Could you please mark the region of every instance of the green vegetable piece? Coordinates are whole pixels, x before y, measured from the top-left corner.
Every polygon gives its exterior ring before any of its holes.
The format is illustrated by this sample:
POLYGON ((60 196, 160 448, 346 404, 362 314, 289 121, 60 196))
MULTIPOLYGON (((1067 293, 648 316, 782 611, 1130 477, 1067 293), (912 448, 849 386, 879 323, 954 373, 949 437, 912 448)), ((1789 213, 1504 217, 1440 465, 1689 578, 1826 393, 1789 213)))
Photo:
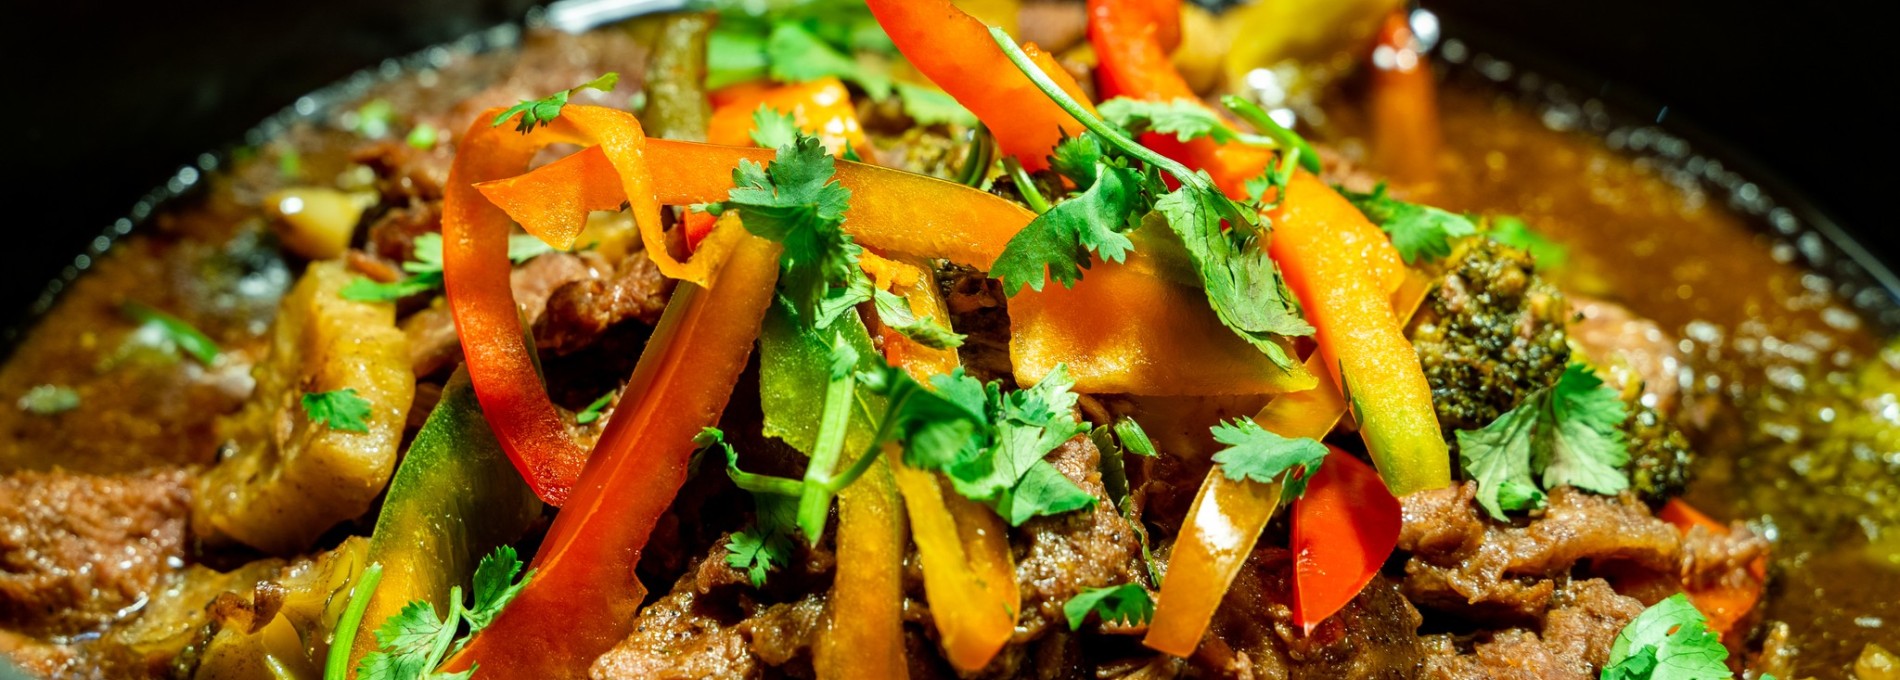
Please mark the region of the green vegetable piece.
POLYGON ((1213 439, 1225 447, 1213 455, 1213 459, 1225 476, 1234 481, 1250 480, 1265 484, 1282 482, 1282 498, 1289 500, 1302 495, 1308 483, 1317 472, 1328 451, 1324 444, 1309 438, 1289 439, 1267 430, 1251 419, 1236 419, 1215 425, 1212 429, 1213 439))
POLYGON ((980 124, 975 116, 948 94, 936 88, 905 82, 894 82, 894 90, 905 113, 916 124, 925 126, 943 124, 950 124, 969 127, 980 124))
POLYGON ((826 328, 858 304, 872 299, 872 285, 858 264, 862 248, 841 228, 851 192, 833 180, 835 162, 816 137, 799 133, 794 144, 779 147, 775 160, 763 168, 750 161, 742 161, 733 173, 735 185, 726 202, 707 205, 707 211, 716 214, 737 209, 747 230, 758 236, 783 243, 779 289, 793 303, 800 317, 816 328, 826 328))
POLYGON ((1421 260, 1428 262, 1439 260, 1450 255, 1453 240, 1476 234, 1476 227, 1468 218, 1433 207, 1405 202, 1389 197, 1385 184, 1381 183, 1370 193, 1353 192, 1342 188, 1340 192, 1391 237, 1393 243, 1406 263, 1412 264, 1421 260))
POLYGON ((1142 190, 1145 180, 1139 171, 1098 158, 1092 173, 1095 181, 1080 194, 1041 213, 1011 239, 992 267, 991 275, 1003 282, 1005 293, 1014 296, 1025 286, 1040 291, 1049 277, 1070 288, 1081 278, 1081 270, 1091 267, 1092 253, 1107 261, 1121 263, 1134 244, 1122 233, 1140 226, 1140 217, 1151 207, 1142 190))
POLYGON ((783 146, 795 145, 800 130, 793 116, 761 103, 753 115, 754 126, 749 135, 756 145, 764 148, 777 149, 783 146))
POLYGON ((610 391, 588 404, 575 418, 577 424, 591 424, 600 418, 604 409, 611 404, 618 393, 617 391, 610 391))
POLYGON ((1153 616, 1154 604, 1146 589, 1136 583, 1126 583, 1121 585, 1087 589, 1073 597, 1064 604, 1063 610, 1071 630, 1078 630, 1092 612, 1097 614, 1103 622, 1131 625, 1146 624, 1153 616))
POLYGON ((379 98, 363 103, 355 112, 354 131, 368 139, 380 139, 389 135, 395 118, 395 111, 393 106, 388 100, 379 98))
POLYGON ((874 308, 882 325, 899 333, 925 347, 942 350, 960 347, 966 339, 964 335, 956 333, 929 316, 918 318, 906 299, 888 291, 876 289, 873 294, 874 308))
POLYGON ((515 130, 526 135, 538 126, 546 126, 558 117, 573 93, 583 89, 592 89, 604 92, 612 92, 619 79, 618 73, 610 72, 581 85, 535 100, 524 100, 504 111, 491 122, 491 126, 498 127, 509 120, 518 117, 515 130))
POLYGON ((766 57, 769 63, 768 72, 773 79, 783 82, 803 82, 831 76, 855 83, 874 99, 885 99, 893 94, 893 81, 888 73, 839 51, 801 24, 788 22, 774 24, 765 46, 766 57))
POLYGON ((765 587, 770 572, 789 564, 795 550, 793 535, 796 529, 797 501, 790 497, 771 494, 754 494, 756 525, 731 535, 726 545, 728 566, 745 571, 755 588, 765 587))
POLYGON ((138 302, 126 302, 121 311, 144 328, 151 329, 171 345, 191 356, 204 366, 212 366, 222 353, 215 342, 193 326, 179 318, 138 302))
POLYGON ((1567 485, 1602 494, 1616 494, 1629 487, 1629 480, 1621 468, 1629 462, 1628 445, 1619 426, 1627 417, 1627 407, 1614 389, 1607 388, 1587 365, 1572 362, 1554 385, 1532 394, 1526 401, 1479 430, 1456 432, 1461 463, 1467 477, 1478 481, 1478 501, 1492 516, 1503 520, 1507 512, 1537 507, 1544 497, 1532 480, 1540 475, 1543 489, 1567 485))
POLYGON ((362 433, 368 432, 367 419, 371 414, 371 403, 359 395, 353 387, 340 390, 317 393, 305 393, 301 399, 301 406, 310 422, 327 425, 331 430, 362 433))
POLYGON ((1149 458, 1159 457, 1159 451, 1140 424, 1132 418, 1116 418, 1113 427, 1116 437, 1127 451, 1136 455, 1149 458))

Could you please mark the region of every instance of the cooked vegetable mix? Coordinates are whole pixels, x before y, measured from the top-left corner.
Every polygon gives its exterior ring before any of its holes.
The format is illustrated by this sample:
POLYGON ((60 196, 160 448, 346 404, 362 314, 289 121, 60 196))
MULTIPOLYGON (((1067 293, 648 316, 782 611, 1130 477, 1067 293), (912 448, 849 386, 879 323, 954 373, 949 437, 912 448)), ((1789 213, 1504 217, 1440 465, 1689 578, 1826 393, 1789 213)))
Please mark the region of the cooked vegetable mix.
POLYGON ((203 196, 161 210, 162 232, 134 234, 94 266, 0 367, 0 560, 0 668, 41 676, 272 678, 1534 677, 1628 679, 1877 676, 1900 596, 1895 353, 1816 276, 1775 258, 1730 215, 1589 138, 1556 131, 1435 59, 1392 3, 1084 1, 710 0, 571 36, 537 28, 521 48, 453 57, 382 84, 237 158, 203 196))

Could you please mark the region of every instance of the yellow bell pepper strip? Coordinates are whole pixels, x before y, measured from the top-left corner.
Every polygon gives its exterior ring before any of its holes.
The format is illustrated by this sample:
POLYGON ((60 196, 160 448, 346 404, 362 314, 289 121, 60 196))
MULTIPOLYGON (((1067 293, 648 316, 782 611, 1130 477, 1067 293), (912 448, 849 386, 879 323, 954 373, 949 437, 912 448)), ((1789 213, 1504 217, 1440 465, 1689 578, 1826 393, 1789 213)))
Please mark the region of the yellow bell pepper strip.
POLYGON ((1205 292, 1156 271, 1157 264, 1139 248, 1121 265, 1102 263, 1072 287, 1050 286, 1041 291, 1025 289, 1010 300, 1010 356, 1018 383, 1033 386, 1058 365, 1066 365, 1078 392, 1149 395, 1237 395, 1274 394, 1310 390, 1316 384, 1313 375, 1302 368, 1287 371, 1226 328, 1207 304, 1205 292))
MULTIPOLYGON (((1281 485, 1231 479, 1214 468, 1207 475, 1187 515, 1170 557, 1168 569, 1144 645, 1182 658, 1191 654, 1202 638, 1209 621, 1279 505, 1281 485)), ((1274 397, 1253 419, 1265 429, 1290 439, 1325 437, 1345 414, 1348 406, 1325 366, 1323 356, 1315 351, 1303 364, 1319 383, 1314 389, 1274 397)), ((1375 272, 1379 278, 1402 277, 1391 297, 1392 308, 1399 317, 1410 318, 1431 288, 1429 278, 1400 268, 1375 272)))
POLYGON ((1399 501, 1386 488, 1376 471, 1349 454, 1329 445, 1329 454, 1309 483, 1305 493, 1293 501, 1290 544, 1294 557, 1292 620, 1310 635, 1315 626, 1351 601, 1379 570, 1396 546, 1403 516, 1399 501))
POLYGON ((556 517, 530 567, 537 575, 504 612, 446 664, 444 672, 464 671, 477 663, 492 678, 583 678, 594 660, 628 635, 644 591, 633 574, 649 535, 684 481, 696 434, 717 421, 747 360, 774 292, 778 269, 778 244, 745 235, 717 273, 718 283, 710 289, 684 282, 676 290, 641 357, 625 391, 565 509, 556 517))
MULTIPOLYGON (((902 496, 922 566, 926 597, 945 657, 956 669, 973 672, 986 666, 1012 635, 1021 604, 1005 524, 995 512, 950 490, 939 474, 904 465, 901 450, 892 445, 885 453, 902 496)), ((896 332, 883 332, 882 337, 886 359, 926 385, 931 376, 949 373, 959 365, 956 351, 927 348, 896 332)), ((927 276, 917 284, 899 289, 917 315, 945 319, 948 312, 927 276)))
POLYGON ((1396 249, 1355 207, 1316 177, 1300 171, 1291 178, 1283 201, 1272 213, 1274 229, 1268 251, 1281 267, 1288 286, 1301 301, 1328 369, 1347 394, 1372 459, 1395 496, 1450 485, 1450 455, 1438 427, 1430 391, 1415 350, 1405 337, 1402 323, 1389 304, 1387 283, 1368 273, 1369 263, 1397 258, 1396 249))
POLYGON ((410 445, 391 482, 369 542, 367 561, 382 566, 384 577, 367 604, 363 620, 371 624, 351 632, 355 635, 347 668, 354 669, 363 656, 377 647, 373 631, 411 601, 448 603, 450 587, 468 582, 478 558, 498 546, 514 543, 542 513, 542 505, 513 469, 483 417, 465 370, 458 370, 445 386, 441 398, 410 445))
MULTIPOLYGON (((868 0, 867 5, 887 34, 911 64, 980 119, 990 129, 1002 151, 1033 171, 1048 167, 1047 158, 1063 136, 1077 136, 1084 130, 1081 124, 1046 97, 1008 61, 989 36, 988 27, 947 0, 868 0)), ((1031 44, 1024 47, 1040 69, 1079 101, 1088 101, 1072 77, 1046 53, 1031 44)))
POLYGON ((834 156, 843 157, 848 148, 863 156, 872 152, 859 120, 849 92, 837 77, 826 77, 808 82, 782 85, 760 82, 739 84, 720 89, 711 94, 714 107, 707 136, 708 143, 733 146, 753 146, 754 114, 762 105, 792 117, 800 129, 816 135, 834 156))
POLYGON ((1368 114, 1371 125, 1372 164, 1396 180, 1410 183, 1429 182, 1435 177, 1441 138, 1436 98, 1436 86, 1429 58, 1419 50, 1404 9, 1388 15, 1379 31, 1377 42, 1372 51, 1368 95, 1368 114))

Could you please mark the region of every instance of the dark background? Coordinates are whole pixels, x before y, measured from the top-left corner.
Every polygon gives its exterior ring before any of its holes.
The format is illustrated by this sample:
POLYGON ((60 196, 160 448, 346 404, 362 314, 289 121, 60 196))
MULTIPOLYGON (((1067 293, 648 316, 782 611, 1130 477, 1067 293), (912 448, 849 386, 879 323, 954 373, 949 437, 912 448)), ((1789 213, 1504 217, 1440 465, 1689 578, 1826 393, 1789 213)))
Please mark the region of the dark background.
MULTIPOLYGON (((137 3, 68 1, 17 3, 5 23, 8 107, 5 128, 11 136, 7 216, 13 225, 0 252, 0 325, 10 325, 70 259, 145 193, 202 152, 236 140, 245 130, 307 92, 364 67, 522 15, 531 0, 332 0, 310 3, 203 0, 137 3)), ((1737 0, 1427 0, 1455 36, 1461 26, 1503 37, 1599 76, 1575 84, 1590 92, 1634 91, 1669 107, 1671 119, 1690 120, 1771 167, 1878 254, 1900 256, 1900 237, 1886 208, 1900 182, 1892 117, 1895 82, 1890 24, 1863 8, 1874 3, 1737 0)))

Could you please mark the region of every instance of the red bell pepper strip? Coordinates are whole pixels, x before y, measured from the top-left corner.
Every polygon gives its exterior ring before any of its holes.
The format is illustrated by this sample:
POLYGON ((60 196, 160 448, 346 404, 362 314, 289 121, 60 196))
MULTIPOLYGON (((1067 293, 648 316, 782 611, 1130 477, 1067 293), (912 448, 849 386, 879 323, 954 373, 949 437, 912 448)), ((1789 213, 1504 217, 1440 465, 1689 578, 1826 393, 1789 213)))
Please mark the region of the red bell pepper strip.
MULTIPOLYGON (((1089 36, 1099 62, 1097 76, 1105 96, 1123 96, 1139 99, 1165 101, 1184 99, 1199 101, 1197 95, 1174 67, 1162 40, 1168 36, 1163 23, 1156 21, 1155 0, 1089 0, 1089 36)), ((1142 143, 1193 168, 1206 170, 1222 190, 1235 199, 1246 197, 1245 182, 1261 175, 1274 158, 1274 150, 1238 143, 1221 144, 1205 137, 1183 143, 1168 135, 1143 135, 1142 143)), ((1178 4, 1175 31, 1178 40, 1178 4)))
MULTIPOLYGON (((871 11, 890 38, 911 64, 985 123, 1004 153, 1014 156, 1026 168, 1033 171, 1047 167, 1047 157, 1064 135, 1075 136, 1084 131, 1082 125, 1039 91, 1037 87, 1014 66, 992 40, 985 25, 947 0, 866 0, 871 11)), ((1088 101, 1070 74, 1033 44, 1023 48, 1052 79, 1080 102, 1088 101)))
POLYGON ((872 152, 856 113, 849 92, 837 77, 827 77, 808 82, 782 85, 760 82, 732 85, 711 94, 714 106, 707 136, 708 143, 735 146, 753 146, 754 114, 762 105, 793 117, 800 129, 818 136, 834 156, 843 157, 848 147, 864 157, 872 152))
MULTIPOLYGON (((1190 655, 1199 644, 1212 617, 1281 501, 1281 485, 1231 480, 1218 469, 1210 469, 1185 519, 1170 557, 1168 571, 1144 645, 1182 658, 1190 655)), ((1317 351, 1308 357, 1304 365, 1318 380, 1316 389, 1277 396, 1253 418, 1263 428, 1287 438, 1324 438, 1349 408, 1317 351)), ((1430 289, 1429 279, 1401 268, 1377 274, 1383 280, 1401 276, 1390 299, 1394 312, 1409 319, 1430 289)))
POLYGON ((448 673, 479 664, 485 674, 508 678, 583 678, 594 660, 628 635, 645 591, 633 575, 649 535, 685 480, 696 434, 716 423, 744 367, 773 294, 778 268, 778 244, 745 234, 718 272, 718 283, 710 289, 684 282, 676 289, 625 390, 629 400, 615 410, 566 508, 556 517, 532 563, 536 575, 519 597, 444 666, 448 673))
POLYGON ((1280 266, 1289 287, 1300 300, 1315 333, 1320 354, 1348 396, 1368 450, 1394 496, 1450 485, 1450 454, 1440 432, 1427 383, 1415 350, 1404 335, 1404 325, 1390 307, 1388 284, 1369 274, 1369 262, 1397 259, 1396 248, 1356 208, 1318 178, 1302 171, 1294 173, 1282 202, 1273 212, 1269 253, 1280 266))
MULTIPOLYGON (((1762 596, 1766 580, 1767 558, 1763 556, 1753 561, 1747 567, 1747 579, 1740 582, 1724 581, 1711 584, 1684 584, 1685 593, 1700 612, 1707 618, 1708 628, 1719 636, 1725 636, 1755 609, 1762 596)), ((1686 533, 1698 526, 1718 535, 1724 535, 1732 531, 1729 527, 1720 523, 1678 498, 1671 498, 1656 515, 1686 533)))
POLYGON ((1330 452, 1301 497, 1293 501, 1290 546, 1294 556, 1294 589, 1292 606, 1294 621, 1307 633, 1354 598, 1378 571, 1396 546, 1401 524, 1401 507, 1374 469, 1351 455, 1329 445, 1330 452))
POLYGON ((1419 51, 1405 12, 1401 10, 1387 16, 1379 32, 1371 60, 1369 96, 1373 165, 1399 181, 1426 182, 1435 177, 1441 138, 1436 98, 1436 86, 1429 58, 1419 51))

